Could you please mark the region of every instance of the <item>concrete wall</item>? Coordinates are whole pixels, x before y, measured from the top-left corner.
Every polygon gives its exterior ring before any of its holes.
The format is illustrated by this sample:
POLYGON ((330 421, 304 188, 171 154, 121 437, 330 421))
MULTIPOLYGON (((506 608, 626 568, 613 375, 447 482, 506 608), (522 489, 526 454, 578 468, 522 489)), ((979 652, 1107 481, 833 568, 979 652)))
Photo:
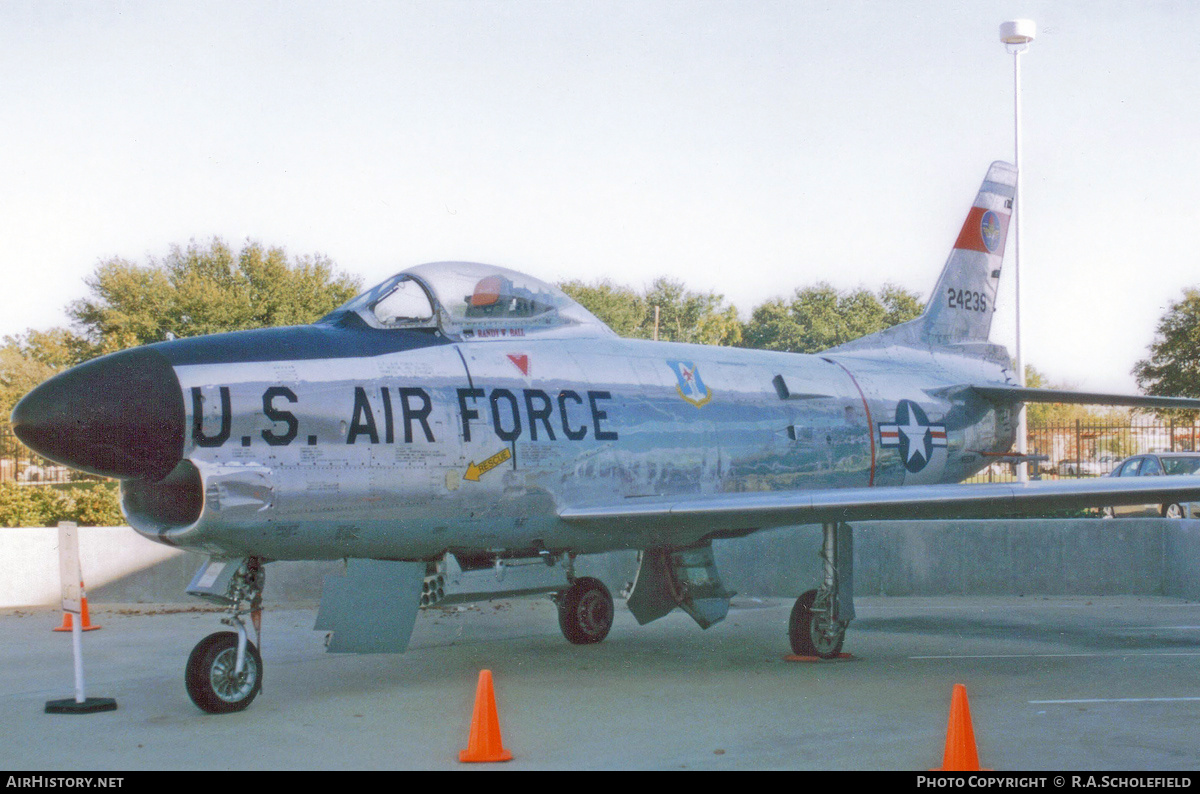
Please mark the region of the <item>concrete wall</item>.
MULTIPOLYGON (((182 551, 148 540, 127 527, 79 527, 81 567, 89 603, 201 603, 184 593, 205 556, 182 551)), ((56 528, 0 528, 0 593, 0 607, 57 605, 61 599, 56 528)), ((283 561, 270 564, 263 598, 270 603, 318 603, 325 575, 345 573, 342 560, 328 561, 283 561)), ((636 552, 617 552, 578 559, 576 569, 579 574, 601 578, 616 592, 633 579, 636 569, 636 552)))
MULTIPOLYGON (((1022 594, 1077 595, 1145 594, 1200 599, 1200 520, 1129 519, 1105 520, 1058 520, 865 522, 854 525, 856 594, 906 596, 1022 594)), ((189 602, 184 591, 203 557, 156 544, 124 528, 80 528, 81 560, 90 603, 189 602)), ((743 539, 715 542, 715 557, 726 586, 744 595, 794 596, 820 581, 820 527, 806 526, 764 531, 743 539)), ((56 530, 52 528, 0 529, 0 607, 57 604, 60 598, 56 530)), ((324 576, 342 571, 342 562, 274 562, 268 569, 266 599, 271 603, 317 602, 324 576)), ((636 555, 631 551, 580 558, 576 568, 581 575, 598 576, 616 593, 635 577, 636 555)))
POLYGON ((1164 594, 1172 595, 1180 598, 1200 600, 1200 520, 1191 520, 1183 522, 1177 522, 1177 526, 1166 533, 1164 547, 1164 594))
MULTIPOLYGON (((1167 577, 1167 538, 1180 547, 1186 542, 1179 537, 1186 527, 1193 551, 1200 549, 1200 521, 1170 521, 1163 519, 1090 520, 1026 520, 861 522, 854 525, 855 562, 854 589, 856 594, 902 596, 1036 594, 1056 595, 1175 594, 1189 581, 1197 582, 1200 566, 1181 568, 1174 578, 1167 577)), ((790 596, 814 586, 821 579, 820 527, 806 526, 770 530, 734 541, 720 541, 715 544, 717 563, 727 586, 744 594, 790 596)))

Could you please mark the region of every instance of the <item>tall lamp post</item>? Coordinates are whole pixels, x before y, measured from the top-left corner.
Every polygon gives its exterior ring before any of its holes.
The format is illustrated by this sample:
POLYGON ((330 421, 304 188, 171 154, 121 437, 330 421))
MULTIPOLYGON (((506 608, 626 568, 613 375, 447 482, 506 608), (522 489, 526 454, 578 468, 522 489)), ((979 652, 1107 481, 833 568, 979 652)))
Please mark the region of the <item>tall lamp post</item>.
MULTIPOLYGON (((1009 53, 1013 55, 1014 73, 1014 155, 1017 172, 1013 213, 1014 230, 1015 316, 1015 351, 1018 382, 1023 388, 1026 384, 1025 369, 1023 360, 1020 313, 1021 295, 1020 262, 1021 218, 1023 213, 1021 195, 1022 178, 1020 156, 1021 129, 1020 58, 1036 36, 1036 26, 1033 20, 1021 19, 1004 22, 1000 27, 1000 38, 1009 53)), ((1027 426, 1025 405, 1021 404, 1018 415, 1017 438, 1017 452, 1023 459, 1027 454, 1027 426)), ((1023 482, 1028 480, 1027 462, 1023 460, 1017 465, 1017 480, 1023 482)))

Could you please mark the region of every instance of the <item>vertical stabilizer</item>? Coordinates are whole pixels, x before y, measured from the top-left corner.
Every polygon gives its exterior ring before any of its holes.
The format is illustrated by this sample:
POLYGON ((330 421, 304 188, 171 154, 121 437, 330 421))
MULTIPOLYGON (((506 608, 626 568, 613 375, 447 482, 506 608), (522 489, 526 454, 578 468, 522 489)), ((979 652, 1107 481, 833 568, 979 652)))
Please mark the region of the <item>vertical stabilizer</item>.
POLYGON ((990 333, 1009 222, 1013 209, 1017 169, 1009 163, 998 161, 992 163, 955 242, 952 250, 922 315, 916 319, 837 347, 832 351, 868 349, 896 345, 972 347, 974 343, 986 343, 990 333))
POLYGON ((1009 221, 1012 214, 1016 180, 1016 167, 1008 163, 998 161, 991 165, 922 316, 915 322, 921 326, 920 335, 925 343, 940 345, 987 341, 991 327, 1009 221))

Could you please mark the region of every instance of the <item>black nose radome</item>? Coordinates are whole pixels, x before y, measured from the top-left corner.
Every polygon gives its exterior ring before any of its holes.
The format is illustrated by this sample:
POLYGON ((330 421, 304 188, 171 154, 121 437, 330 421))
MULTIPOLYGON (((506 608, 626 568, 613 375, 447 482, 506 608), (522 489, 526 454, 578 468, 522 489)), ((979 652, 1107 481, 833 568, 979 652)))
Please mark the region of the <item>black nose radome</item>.
POLYGON ((95 359, 58 374, 35 388, 18 403, 12 414, 13 429, 18 438, 37 453, 52 460, 86 472, 110 477, 159 479, 166 476, 182 458, 185 415, 181 387, 171 365, 161 353, 147 348, 135 348, 95 359))

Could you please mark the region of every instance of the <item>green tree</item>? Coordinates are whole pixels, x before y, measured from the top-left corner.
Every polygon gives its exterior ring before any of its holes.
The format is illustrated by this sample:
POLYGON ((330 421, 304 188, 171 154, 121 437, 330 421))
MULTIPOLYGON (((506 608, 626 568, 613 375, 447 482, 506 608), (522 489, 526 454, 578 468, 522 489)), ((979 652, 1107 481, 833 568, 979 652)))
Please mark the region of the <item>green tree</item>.
POLYGON ((695 327, 693 341, 700 344, 735 346, 741 345, 743 338, 743 327, 735 307, 731 305, 721 310, 710 310, 701 315, 695 327))
POLYGON ((910 292, 894 284, 885 284, 880 290, 878 296, 884 308, 884 314, 882 319, 884 327, 890 327, 918 317, 923 313, 925 305, 919 294, 910 292))
POLYGON ((352 297, 359 289, 359 280, 334 271, 331 260, 321 255, 288 259, 284 249, 248 241, 237 254, 217 237, 205 246, 192 241, 185 249, 174 245, 166 257, 143 266, 118 258, 102 261, 87 282, 91 295, 72 303, 67 310, 79 332, 79 347, 88 357, 169 338, 311 322, 352 297))
POLYGON ((658 337, 660 341, 669 341, 718 345, 733 345, 741 341, 741 328, 737 318, 736 308, 725 304, 723 296, 713 292, 695 292, 687 289, 682 282, 664 277, 659 277, 653 281, 644 298, 648 311, 643 321, 641 337, 652 338, 655 325, 654 309, 658 308, 658 337))
POLYGON ((788 351, 800 351, 804 343, 802 342, 803 330, 791 312, 790 305, 781 298, 773 298, 757 306, 753 311, 749 322, 745 325, 743 339, 744 345, 751 348, 788 351))
POLYGON ((745 328, 744 339, 746 346, 764 349, 806 353, 818 352, 915 318, 924 310, 919 296, 894 285, 886 285, 876 294, 864 288, 840 291, 823 281, 813 286, 796 289, 790 301, 776 298, 767 301, 755 308, 745 328))
MULTIPOLYGON (((1073 425, 1077 420, 1087 425, 1108 424, 1123 424, 1128 422, 1130 414, 1128 409, 1116 407, 1097 407, 1078 404, 1052 403, 1030 403, 1026 405, 1026 422, 1031 428, 1049 425, 1073 425)), ((1025 364, 1026 386, 1033 388, 1057 389, 1070 391, 1076 389, 1077 385, 1051 381, 1049 377, 1031 365, 1025 364)))
POLYGON ((17 402, 31 389, 56 372, 56 368, 25 353, 18 339, 13 337, 6 337, 0 349, 0 433, 7 435, 10 431, 10 415, 17 402))
POLYGON ((64 488, 48 486, 31 487, 8 482, 0 482, 0 527, 23 527, 54 526, 60 521, 74 521, 81 526, 120 526, 125 524, 119 505, 119 486, 115 483, 79 483, 64 488))
POLYGON ((0 348, 0 432, 8 432, 10 411, 24 394, 54 373, 95 356, 168 338, 312 322, 358 293, 360 280, 335 272, 331 260, 321 255, 288 259, 284 249, 248 241, 237 254, 216 237, 207 246, 192 242, 185 248, 173 245, 165 258, 141 265, 117 257, 100 262, 87 282, 90 294, 67 307, 76 329, 55 328, 5 337, 0 348))
POLYGON ((722 294, 690 291, 682 282, 659 276, 643 294, 629 287, 602 280, 590 284, 577 281, 562 282, 557 285, 622 337, 651 339, 655 333, 655 309, 658 309, 657 326, 659 340, 719 345, 735 345, 741 341, 742 329, 736 307, 726 304, 722 294))
POLYGON ((86 353, 86 345, 80 337, 65 328, 57 327, 44 331, 29 329, 25 333, 3 338, 5 346, 14 348, 25 358, 44 364, 55 370, 63 369, 81 361, 86 353))
POLYGON ((559 288, 590 311, 621 337, 638 337, 647 311, 644 298, 630 287, 614 284, 608 280, 602 280, 589 284, 576 280, 558 283, 559 288))
MULTIPOLYGON (((1147 394, 1165 396, 1200 396, 1200 288, 1185 289, 1182 300, 1171 303, 1157 325, 1155 337, 1149 348, 1150 357, 1137 361, 1132 371, 1140 388, 1147 394)), ((1192 421, 1196 415, 1194 411, 1158 412, 1164 416, 1175 415, 1177 419, 1192 421)))

